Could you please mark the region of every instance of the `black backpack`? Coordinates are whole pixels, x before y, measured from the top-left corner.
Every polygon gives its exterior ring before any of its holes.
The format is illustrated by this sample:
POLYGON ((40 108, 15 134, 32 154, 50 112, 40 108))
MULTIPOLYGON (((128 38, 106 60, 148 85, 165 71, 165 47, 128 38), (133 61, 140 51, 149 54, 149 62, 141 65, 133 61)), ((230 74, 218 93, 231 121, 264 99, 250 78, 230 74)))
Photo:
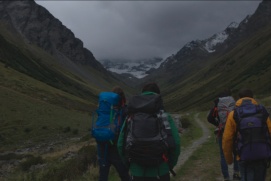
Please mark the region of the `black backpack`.
POLYGON ((208 122, 212 124, 217 127, 218 125, 219 127, 219 122, 218 111, 216 106, 212 107, 214 108, 211 108, 207 116, 207 118, 208 122))
POLYGON ((125 155, 128 161, 136 163, 145 167, 157 166, 163 162, 167 162, 168 159, 167 154, 168 149, 167 138, 166 130, 162 118, 162 114, 160 114, 160 110, 162 107, 162 100, 160 95, 138 95, 132 97, 129 101, 128 107, 128 111, 129 117, 127 121, 127 124, 125 136, 125 155))

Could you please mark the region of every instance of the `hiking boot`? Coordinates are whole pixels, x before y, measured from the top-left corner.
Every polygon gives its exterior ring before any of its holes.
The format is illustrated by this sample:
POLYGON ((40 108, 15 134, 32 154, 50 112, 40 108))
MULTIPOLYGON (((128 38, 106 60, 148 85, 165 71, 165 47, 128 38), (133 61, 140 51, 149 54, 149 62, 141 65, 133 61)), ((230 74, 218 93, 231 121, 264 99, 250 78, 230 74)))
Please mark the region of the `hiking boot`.
POLYGON ((241 180, 241 178, 238 173, 234 173, 233 176, 233 180, 241 180))

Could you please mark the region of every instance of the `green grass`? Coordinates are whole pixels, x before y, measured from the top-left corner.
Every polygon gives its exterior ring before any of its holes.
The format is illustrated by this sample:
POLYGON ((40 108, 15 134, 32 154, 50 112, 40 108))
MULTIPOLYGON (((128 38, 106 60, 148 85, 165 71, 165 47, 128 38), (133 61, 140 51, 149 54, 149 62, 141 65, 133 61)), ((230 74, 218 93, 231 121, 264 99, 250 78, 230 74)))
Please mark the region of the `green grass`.
MULTIPOLYGON (((20 169, 9 177, 9 180, 24 181, 22 180, 33 181, 45 181, 52 180, 50 181, 71 180, 82 180, 82 175, 87 174, 87 170, 92 169, 97 170, 96 163, 96 157, 97 151, 95 146, 88 145, 90 146, 84 146, 79 150, 75 156, 71 158, 66 160, 58 161, 59 158, 51 159, 44 159, 40 156, 34 157, 30 157, 24 160, 20 164, 20 169), (32 166, 38 165, 43 163, 44 167, 40 169, 30 170, 32 166)), ((88 178, 97 178, 97 172, 93 172, 92 176, 88 178)))
POLYGON ((68 109, 37 100, 25 95, 8 90, 0 87, 1 92, 0 97, 2 101, 0 103, 1 107, 0 122, 0 138, 1 146, 0 151, 7 150, 13 147, 15 148, 23 145, 29 143, 33 145, 39 142, 53 140, 61 139, 68 137, 82 136, 89 133, 89 129, 91 124, 91 116, 86 112, 82 112, 70 109, 68 109), (69 132, 65 132, 65 128, 69 127, 71 131, 69 132), (74 129, 78 131, 78 135, 74 135, 73 133, 74 129))
POLYGON ((189 145, 191 145, 193 141, 201 137, 202 135, 202 131, 199 126, 194 120, 195 116, 196 113, 189 113, 191 114, 186 114, 181 116, 181 119, 182 125, 184 129, 184 133, 182 134, 181 135, 181 148, 182 146, 185 150, 185 146, 186 147, 189 145))
MULTIPOLYGON (((207 121, 205 117, 206 113, 201 113, 200 119, 204 121, 206 120, 206 126, 210 129, 211 133, 210 138, 208 138, 207 142, 200 146, 186 162, 177 173, 177 176, 172 180, 175 181, 185 181, 199 179, 205 181, 205 180, 212 181, 218 180, 216 179, 221 176, 220 165, 220 156, 218 144, 216 141, 215 135, 213 133, 214 126, 210 125, 207 121)), ((199 129, 199 127, 194 127, 194 129, 199 129)), ((182 136, 186 138, 186 135, 182 136)))
POLYGON ((213 181, 217 180, 217 178, 221 177, 220 164, 219 160, 220 158, 219 149, 218 145, 215 141, 215 137, 211 136, 206 143, 205 143, 197 150, 194 153, 187 161, 179 171, 178 171, 176 180, 181 181, 193 180, 194 179, 199 178, 200 180, 213 181))

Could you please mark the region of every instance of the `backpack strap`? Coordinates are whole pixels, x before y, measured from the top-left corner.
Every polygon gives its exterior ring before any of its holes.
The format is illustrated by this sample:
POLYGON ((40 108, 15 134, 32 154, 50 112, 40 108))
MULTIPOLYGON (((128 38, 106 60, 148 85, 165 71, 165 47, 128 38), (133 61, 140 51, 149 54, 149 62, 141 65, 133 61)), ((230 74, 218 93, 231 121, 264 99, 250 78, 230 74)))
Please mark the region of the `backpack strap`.
POLYGON ((144 92, 140 95, 154 95, 155 94, 156 96, 157 93, 149 91, 145 91, 147 92, 144 92))
MULTIPOLYGON (((128 132, 127 128, 128 130, 128 123, 130 120, 132 116, 130 115, 131 116, 127 116, 126 119, 125 118, 123 125, 124 123, 123 129, 122 127, 123 131, 124 135, 123 134, 124 139, 123 140, 123 144, 122 151, 124 154, 124 156, 126 156, 125 153, 126 154, 125 150, 126 144, 126 140, 128 132)), ((130 164, 130 161, 127 162, 130 164)))
POLYGON ((114 107, 115 106, 111 105, 110 112, 110 124, 113 122, 114 112, 113 113, 114 109, 114 107))

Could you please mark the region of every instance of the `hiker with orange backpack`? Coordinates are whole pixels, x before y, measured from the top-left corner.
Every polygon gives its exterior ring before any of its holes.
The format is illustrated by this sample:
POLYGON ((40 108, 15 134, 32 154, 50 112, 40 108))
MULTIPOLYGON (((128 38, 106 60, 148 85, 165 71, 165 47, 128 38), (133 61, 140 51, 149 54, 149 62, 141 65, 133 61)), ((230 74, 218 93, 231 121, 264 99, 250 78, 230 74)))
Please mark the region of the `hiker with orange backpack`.
POLYGON ((232 164, 233 160, 232 151, 236 150, 241 174, 242 178, 242 181, 265 181, 266 173, 267 169, 270 164, 271 156, 271 123, 268 112, 265 107, 257 103, 257 102, 253 97, 253 92, 249 89, 242 89, 239 93, 239 99, 236 103, 235 110, 231 111, 227 119, 223 136, 223 149, 226 160, 228 164, 232 164))
MULTIPOLYGON (((207 117, 208 122, 216 126, 215 133, 219 145, 220 157, 220 161, 221 171, 223 175, 224 179, 224 181, 226 181, 230 180, 230 177, 227 163, 226 162, 222 148, 222 137, 224 132, 224 128, 227 118, 228 114, 233 110, 235 105, 235 101, 233 97, 232 98, 231 93, 229 89, 224 90, 218 94, 218 98, 214 101, 215 105, 214 106, 210 111, 207 117)), ((232 176, 234 180, 241 180, 241 178, 239 175, 239 168, 238 163, 236 159, 233 160, 235 160, 233 166, 233 176, 232 176)), ((231 153, 233 154, 235 159, 235 153, 231 153)))
POLYGON ((108 178, 111 165, 113 165, 118 173, 122 181, 130 181, 129 168, 122 162, 118 153, 117 146, 117 142, 119 135, 120 130, 125 119, 127 112, 126 100, 125 95, 123 91, 120 87, 114 87, 112 92, 101 92, 99 95, 99 105, 97 111, 93 114, 98 116, 93 119, 92 126, 92 136, 96 139, 99 165, 99 181, 108 181, 108 178))
POLYGON ((124 124, 118 142, 118 149, 122 159, 129 167, 130 173, 133 181, 170 181, 170 171, 174 176, 173 168, 177 163, 180 152, 180 138, 177 129, 171 116, 167 113, 163 111, 163 104, 159 88, 156 83, 149 83, 144 86, 140 95, 133 96, 129 99, 128 108, 128 118, 124 124))

